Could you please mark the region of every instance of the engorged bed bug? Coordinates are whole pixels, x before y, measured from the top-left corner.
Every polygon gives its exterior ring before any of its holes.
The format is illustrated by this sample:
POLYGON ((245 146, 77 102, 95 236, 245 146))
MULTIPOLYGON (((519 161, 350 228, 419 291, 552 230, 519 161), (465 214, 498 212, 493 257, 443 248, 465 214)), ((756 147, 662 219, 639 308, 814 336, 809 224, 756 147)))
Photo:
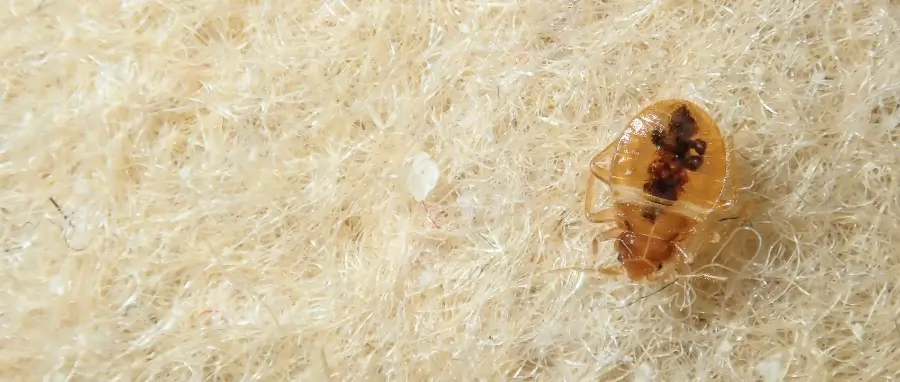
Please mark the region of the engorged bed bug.
POLYGON ((585 202, 585 214, 591 223, 615 223, 614 227, 603 232, 592 240, 595 255, 601 241, 615 239, 615 247, 621 267, 607 267, 594 271, 611 275, 621 274, 623 267, 628 277, 635 281, 657 279, 669 265, 689 264, 694 260, 681 244, 692 236, 718 227, 704 223, 718 223, 718 219, 708 219, 712 214, 720 212, 730 213, 736 205, 736 190, 729 149, 720 129, 709 114, 697 105, 687 100, 670 99, 656 102, 646 107, 633 117, 619 137, 591 159, 585 202), (612 194, 612 206, 593 211, 595 184, 598 179, 610 187, 612 194), (608 158, 612 163, 606 168, 600 162, 608 158))

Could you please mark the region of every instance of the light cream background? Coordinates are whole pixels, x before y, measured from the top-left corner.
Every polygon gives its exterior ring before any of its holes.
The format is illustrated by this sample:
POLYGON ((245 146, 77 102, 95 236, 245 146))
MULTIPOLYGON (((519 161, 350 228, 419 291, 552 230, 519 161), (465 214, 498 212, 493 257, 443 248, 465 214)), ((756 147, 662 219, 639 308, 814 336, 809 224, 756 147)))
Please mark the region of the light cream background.
POLYGON ((0 379, 8 381, 337 381, 614 380, 661 381, 892 380, 900 375, 900 298, 897 293, 900 137, 900 5, 896 1, 726 0, 492 1, 7 1, 0 19, 0 379), (747 173, 740 181, 759 208, 717 258, 693 270, 726 279, 681 278, 669 288, 621 309, 615 308, 658 289, 621 279, 550 270, 563 267, 597 267, 615 262, 609 242, 592 258, 589 242, 603 228, 586 224, 582 206, 588 160, 615 136, 633 113, 654 100, 670 97, 691 99, 707 108, 734 142, 747 173))

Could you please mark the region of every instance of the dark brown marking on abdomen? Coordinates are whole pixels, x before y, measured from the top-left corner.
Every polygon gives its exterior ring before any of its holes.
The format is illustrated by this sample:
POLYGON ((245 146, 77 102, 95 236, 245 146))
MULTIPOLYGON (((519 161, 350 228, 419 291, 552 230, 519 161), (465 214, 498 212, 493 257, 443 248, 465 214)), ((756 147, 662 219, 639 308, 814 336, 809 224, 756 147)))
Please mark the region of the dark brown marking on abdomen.
MULTIPOLYGON (((666 129, 662 130, 655 130, 651 132, 651 140, 657 148, 658 157, 647 167, 650 178, 644 185, 644 191, 653 196, 670 201, 676 201, 684 186, 689 180, 688 171, 696 171, 703 165, 704 155, 706 151, 706 141, 692 138, 697 135, 697 123, 684 104, 675 110, 666 129)), ((645 214, 644 218, 651 222, 655 219, 655 214, 645 214)))
POLYGON ((659 213, 658 209, 654 207, 647 207, 643 210, 642 214, 642 218, 650 222, 655 222, 656 219, 659 213))

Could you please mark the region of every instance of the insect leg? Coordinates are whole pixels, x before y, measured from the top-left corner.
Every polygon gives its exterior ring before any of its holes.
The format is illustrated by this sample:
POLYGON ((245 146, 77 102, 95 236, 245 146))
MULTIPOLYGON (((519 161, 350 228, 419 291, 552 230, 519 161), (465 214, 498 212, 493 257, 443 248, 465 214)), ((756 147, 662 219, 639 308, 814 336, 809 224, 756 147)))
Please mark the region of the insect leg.
MULTIPOLYGON (((617 238, 622 233, 622 229, 615 227, 598 234, 592 241, 592 253, 595 258, 599 257, 599 252, 600 243, 606 240, 617 238)), ((624 272, 620 266, 609 266, 600 269, 599 272, 603 274, 613 276, 620 275, 624 272)))
MULTIPOLYGON (((608 266, 594 269, 575 267, 558 268, 547 271, 553 273, 568 271, 576 271, 582 273, 586 273, 595 276, 618 276, 624 273, 623 269, 619 266, 608 266)), ((598 250, 599 243, 601 242, 601 235, 598 235, 593 241, 592 247, 594 256, 596 257, 598 250)))
POLYGON ((607 240, 616 238, 620 235, 623 230, 616 227, 605 231, 594 237, 592 241, 592 254, 595 258, 599 256, 599 248, 601 243, 607 240))
POLYGON ((590 212, 590 206, 586 206, 587 215, 587 219, 592 223, 610 223, 615 221, 616 215, 615 209, 611 208, 608 208, 597 211, 590 212))
POLYGON ((654 272, 645 276, 645 281, 650 282, 654 282, 659 280, 662 274, 661 272, 654 272))
POLYGON ((609 239, 615 239, 619 237, 624 231, 624 230, 618 227, 614 227, 600 233, 595 239, 595 241, 600 241, 601 237, 608 240, 609 239))
POLYGON ((593 223, 605 223, 614 222, 615 218, 615 209, 609 208, 598 211, 593 211, 593 207, 595 202, 595 194, 596 180, 599 179, 605 182, 607 181, 597 175, 592 167, 592 173, 589 177, 585 197, 585 211, 587 219, 593 223))
POLYGON ((680 245, 676 244, 674 246, 678 254, 677 257, 679 262, 683 265, 688 265, 692 264, 695 259, 695 254, 691 254, 684 248, 680 245))
POLYGON ((603 159, 608 156, 614 151, 618 144, 621 137, 621 134, 597 154, 594 157, 591 161, 592 166, 597 162, 603 159))
POLYGON ((592 269, 573 267, 568 267, 566 268, 562 268, 550 270, 550 272, 556 273, 566 271, 575 271, 590 274, 596 276, 618 276, 623 274, 622 268, 618 267, 603 267, 596 269, 592 269))
POLYGON ((607 267, 603 267, 598 269, 596 272, 603 275, 610 276, 618 276, 624 274, 623 268, 618 266, 614 267, 613 266, 609 266, 607 267))
POLYGON ((614 211, 610 209, 595 212, 591 212, 595 201, 595 195, 596 181, 599 180, 608 186, 611 184, 611 173, 609 169, 603 167, 600 162, 607 158, 614 150, 617 146, 618 142, 617 138, 592 158, 589 165, 590 174, 588 177, 585 201, 585 212, 589 221, 597 223, 613 222, 615 217, 614 211))
MULTIPOLYGON (((615 223, 616 213, 613 208, 607 208, 596 211, 593 210, 595 199, 595 191, 597 179, 609 186, 611 182, 611 173, 609 169, 603 167, 600 162, 609 157, 614 151, 617 146, 620 137, 619 136, 591 159, 589 166, 590 171, 585 198, 585 212, 587 220, 593 223, 615 223)), ((610 266, 597 269, 589 269, 572 267, 552 270, 555 272, 573 270, 598 275, 615 276, 623 274, 623 270, 619 267, 610 266)), ((595 257, 599 251, 599 243, 605 239, 612 239, 617 237, 621 233, 621 229, 617 228, 613 228, 603 232, 594 238, 592 247, 595 257)))
POLYGON ((593 175, 592 179, 596 178, 597 179, 601 180, 604 184, 609 185, 611 182, 611 173, 609 169, 602 166, 599 162, 606 158, 609 152, 605 151, 610 148, 607 148, 602 152, 596 155, 591 161, 589 166, 591 174, 593 175))
POLYGON ((750 204, 745 202, 736 209, 734 208, 734 204, 729 205, 725 205, 720 208, 724 217, 719 219, 718 222, 722 222, 730 220, 738 220, 742 222, 747 220, 749 217, 748 209, 750 204), (724 213, 728 213, 727 215, 724 213))
POLYGON ((740 200, 737 187, 733 181, 729 181, 723 193, 723 198, 718 202, 713 211, 716 215, 721 217, 718 221, 720 222, 730 220, 739 219, 743 221, 750 217, 749 216, 748 210, 750 206, 750 200, 740 200))
POLYGON ((592 158, 590 161, 589 167, 592 174, 598 179, 599 179, 609 186, 611 175, 609 169, 603 167, 600 162, 606 159, 615 151, 624 132, 624 131, 609 144, 592 158))
MULTIPOLYGON (((621 266, 605 266, 597 269, 593 269, 574 267, 559 268, 550 270, 549 272, 554 273, 566 271, 575 271, 596 276, 618 276, 624 274, 624 272, 621 266)), ((604 235, 618 229, 617 228, 613 228, 602 233, 594 238, 592 242, 592 253, 596 259, 599 251, 599 245, 603 240, 604 235)))

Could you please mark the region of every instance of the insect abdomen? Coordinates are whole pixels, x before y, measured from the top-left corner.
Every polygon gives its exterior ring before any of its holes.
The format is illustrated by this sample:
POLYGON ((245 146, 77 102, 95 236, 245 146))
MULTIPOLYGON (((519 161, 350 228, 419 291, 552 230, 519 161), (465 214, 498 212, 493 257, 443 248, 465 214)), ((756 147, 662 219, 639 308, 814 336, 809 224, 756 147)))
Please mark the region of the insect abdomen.
POLYGON ((696 218, 714 208, 721 194, 726 176, 726 157, 724 141, 721 134, 709 115, 689 102, 676 100, 657 102, 639 113, 630 123, 618 146, 612 162, 612 186, 623 194, 625 189, 637 191, 644 200, 670 207, 691 218, 696 218))

